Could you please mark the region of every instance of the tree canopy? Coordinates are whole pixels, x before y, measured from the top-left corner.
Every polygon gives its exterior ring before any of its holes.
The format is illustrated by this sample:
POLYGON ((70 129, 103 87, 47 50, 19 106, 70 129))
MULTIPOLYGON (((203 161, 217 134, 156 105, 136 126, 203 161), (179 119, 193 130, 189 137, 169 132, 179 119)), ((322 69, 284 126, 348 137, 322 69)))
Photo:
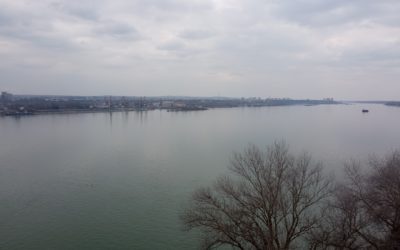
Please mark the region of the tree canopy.
POLYGON ((187 229, 199 229, 202 233, 202 249, 214 249, 223 246, 229 246, 234 249, 347 249, 400 249, 400 152, 396 151, 384 158, 372 158, 367 166, 358 161, 352 161, 345 166, 345 181, 337 182, 323 174, 322 164, 314 162, 309 154, 293 155, 284 142, 275 143, 263 150, 253 144, 240 153, 234 153, 229 166, 230 174, 217 179, 213 186, 197 189, 193 194, 190 205, 181 217, 187 229))

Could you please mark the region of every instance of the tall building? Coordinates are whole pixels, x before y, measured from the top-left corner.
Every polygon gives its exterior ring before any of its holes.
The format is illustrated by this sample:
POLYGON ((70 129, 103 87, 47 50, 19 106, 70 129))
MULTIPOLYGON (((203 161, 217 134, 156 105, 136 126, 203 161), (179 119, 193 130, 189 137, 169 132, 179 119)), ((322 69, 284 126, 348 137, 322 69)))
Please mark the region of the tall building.
POLYGON ((2 102, 8 102, 12 101, 13 97, 14 96, 10 93, 6 92, 1 92, 1 98, 0 98, 2 102))

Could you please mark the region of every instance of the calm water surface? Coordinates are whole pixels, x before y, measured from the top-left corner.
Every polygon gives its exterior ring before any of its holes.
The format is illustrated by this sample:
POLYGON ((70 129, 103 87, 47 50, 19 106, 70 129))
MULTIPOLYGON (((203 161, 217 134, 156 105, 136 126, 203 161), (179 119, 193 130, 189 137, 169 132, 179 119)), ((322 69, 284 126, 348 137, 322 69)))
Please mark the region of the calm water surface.
POLYGON ((195 234, 183 232, 179 219, 179 214, 192 191, 197 187, 211 183, 217 176, 225 172, 232 150, 242 150, 249 142, 263 147, 276 140, 285 140, 294 152, 309 151, 316 160, 324 161, 327 171, 340 172, 344 160, 351 158, 364 158, 373 153, 381 154, 400 147, 400 108, 388 107, 381 105, 324 105, 308 107, 303 106, 220 109, 197 112, 178 113, 161 111, 118 113, 75 114, 71 115, 43 115, 17 118, 7 117, 0 118, 0 249, 196 249, 198 241, 195 234), (370 108, 370 113, 362 115, 361 108, 370 108))

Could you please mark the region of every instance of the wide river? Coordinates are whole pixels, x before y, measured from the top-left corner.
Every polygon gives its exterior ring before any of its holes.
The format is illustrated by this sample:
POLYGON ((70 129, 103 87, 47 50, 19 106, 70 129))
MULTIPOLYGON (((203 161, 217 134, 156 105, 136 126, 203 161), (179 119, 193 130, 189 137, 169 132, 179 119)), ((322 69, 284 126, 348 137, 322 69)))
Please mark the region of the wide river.
POLYGON ((217 109, 193 112, 169 112, 163 111, 50 115, 41 115, 17 118, 11 117, 0 117, 0 249, 195 249, 198 245, 197 234, 184 232, 178 217, 195 187, 211 184, 217 176, 225 173, 232 152, 243 150, 250 142, 263 147, 277 140, 285 140, 295 154, 307 150, 315 159, 324 163, 327 172, 335 172, 338 178, 344 162, 350 158, 365 159, 372 154, 381 155, 400 147, 400 108, 377 105, 331 105, 217 109), (371 112, 364 114, 360 111, 367 107, 371 112))

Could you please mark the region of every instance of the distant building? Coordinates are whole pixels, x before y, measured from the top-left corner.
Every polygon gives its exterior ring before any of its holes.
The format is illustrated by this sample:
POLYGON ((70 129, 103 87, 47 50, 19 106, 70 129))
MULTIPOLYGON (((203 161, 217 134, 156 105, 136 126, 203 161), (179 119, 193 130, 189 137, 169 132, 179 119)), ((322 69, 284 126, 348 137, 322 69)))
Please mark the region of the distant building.
POLYGON ((186 104, 184 102, 176 101, 178 102, 174 102, 173 105, 175 108, 182 108, 186 107, 186 104))
POLYGON ((1 98, 0 98, 2 102, 9 102, 13 100, 13 95, 11 93, 5 92, 1 92, 1 98))
POLYGON ((155 108, 160 108, 161 106, 161 102, 153 102, 151 105, 155 108))
POLYGON ((172 101, 162 101, 161 107, 164 108, 169 108, 173 107, 174 102, 172 101))

